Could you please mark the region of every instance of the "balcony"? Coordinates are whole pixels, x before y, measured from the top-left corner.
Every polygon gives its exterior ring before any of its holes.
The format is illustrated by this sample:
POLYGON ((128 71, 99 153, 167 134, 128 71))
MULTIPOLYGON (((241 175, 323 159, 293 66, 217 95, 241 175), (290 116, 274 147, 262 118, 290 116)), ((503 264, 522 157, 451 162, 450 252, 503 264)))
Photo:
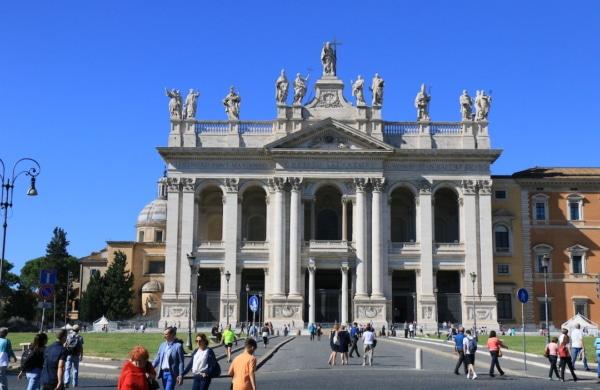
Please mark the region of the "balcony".
POLYGON ((307 250, 311 253, 348 253, 352 251, 351 242, 343 240, 311 240, 306 242, 305 243, 305 250, 307 250))
POLYGON ((402 255, 409 254, 416 254, 420 253, 420 243, 416 242, 388 242, 388 253, 393 254, 398 254, 402 255))
POLYGON ((222 241, 202 241, 204 242, 200 242, 197 248, 197 252, 200 253, 209 253, 222 252, 224 249, 224 242, 222 241))
POLYGON ((453 243, 434 243, 433 247, 434 255, 464 255, 464 243, 455 242, 453 243))
POLYGON ((242 253, 264 252, 268 252, 269 248, 269 242, 267 241, 242 241, 240 244, 240 249, 242 253))

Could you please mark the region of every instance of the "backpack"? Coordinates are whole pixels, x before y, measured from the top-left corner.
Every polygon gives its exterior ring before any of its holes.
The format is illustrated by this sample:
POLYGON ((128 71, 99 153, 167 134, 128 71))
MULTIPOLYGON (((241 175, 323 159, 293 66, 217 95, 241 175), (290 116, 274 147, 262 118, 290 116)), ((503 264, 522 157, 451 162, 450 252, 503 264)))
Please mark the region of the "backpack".
POLYGON ((477 341, 474 336, 473 339, 472 337, 468 342, 468 350, 470 354, 474 354, 477 350, 477 341))
POLYGON ((81 342, 81 336, 77 334, 71 334, 67 339, 65 346, 66 349, 68 353, 72 355, 80 352, 81 342))
POLYGON ((463 349, 463 343, 464 337, 465 337, 463 333, 458 333, 460 334, 456 334, 456 335, 454 338, 455 345, 455 349, 458 351, 462 351, 463 349))
POLYGON ((35 362, 33 358, 34 354, 34 350, 30 348, 24 351, 21 357, 20 370, 26 372, 31 371, 34 367, 35 362))
POLYGON ((221 374, 221 368, 217 360, 213 350, 209 348, 207 359, 209 361, 207 362, 208 368, 208 375, 211 379, 219 377, 221 374))

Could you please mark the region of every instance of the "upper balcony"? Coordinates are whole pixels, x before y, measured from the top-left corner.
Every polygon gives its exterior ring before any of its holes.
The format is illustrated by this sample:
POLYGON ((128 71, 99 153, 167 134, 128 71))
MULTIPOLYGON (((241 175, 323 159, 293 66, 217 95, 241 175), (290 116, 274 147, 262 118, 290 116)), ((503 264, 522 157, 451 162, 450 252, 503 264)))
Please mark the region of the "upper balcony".
POLYGON ((407 255, 416 255, 420 253, 420 243, 416 242, 388 242, 388 254, 407 255))
POLYGON ((310 254, 323 253, 342 253, 347 254, 353 251, 352 242, 343 240, 311 240, 309 241, 305 241, 304 250, 309 252, 310 254))
POLYGON ((433 255, 454 256, 460 256, 465 254, 464 243, 460 242, 456 242, 452 243, 433 243, 433 255))

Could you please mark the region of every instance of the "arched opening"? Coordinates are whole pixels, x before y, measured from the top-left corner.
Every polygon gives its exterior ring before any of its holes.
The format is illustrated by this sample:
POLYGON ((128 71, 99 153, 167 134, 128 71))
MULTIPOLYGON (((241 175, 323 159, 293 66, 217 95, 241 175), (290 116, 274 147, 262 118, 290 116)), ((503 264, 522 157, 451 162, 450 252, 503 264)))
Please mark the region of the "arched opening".
POLYGON ((266 241, 266 194, 263 188, 257 187, 252 187, 244 192, 242 204, 242 237, 243 241, 266 241))
POLYGON ((221 277, 219 269, 209 269, 201 268, 198 273, 197 288, 197 298, 196 317, 197 325, 207 327, 219 322, 220 316, 220 287, 221 277))
POLYGON ((440 243, 455 243, 459 242, 459 216, 458 195, 453 191, 447 188, 443 188, 435 192, 435 207, 434 211, 435 219, 435 242, 440 243))
POLYGON ((199 232, 200 242, 215 241, 222 241, 223 212, 222 193, 220 187, 210 187, 203 190, 200 195, 199 204, 199 216, 198 220, 199 226, 199 232))
POLYGON ((396 188, 391 195, 391 220, 390 225, 392 242, 412 242, 416 241, 416 217, 415 198, 412 192, 405 188, 396 188))
POLYGON ((315 240, 342 240, 342 195, 337 188, 330 186, 326 186, 319 189, 315 194, 316 210, 316 219, 315 240))
POLYGON ((438 320, 440 322, 445 322, 460 323, 462 320, 462 307, 460 287, 461 280, 460 271, 438 271, 436 274, 437 300, 438 320))

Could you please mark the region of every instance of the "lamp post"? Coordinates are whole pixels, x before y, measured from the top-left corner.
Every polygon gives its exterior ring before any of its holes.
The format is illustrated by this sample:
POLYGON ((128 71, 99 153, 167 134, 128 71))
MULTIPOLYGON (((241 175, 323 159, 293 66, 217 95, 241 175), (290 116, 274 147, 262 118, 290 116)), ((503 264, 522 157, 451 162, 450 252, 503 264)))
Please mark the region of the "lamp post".
POLYGON ((550 343, 549 320, 548 302, 547 285, 547 281, 548 269, 550 262, 550 258, 548 255, 544 255, 542 259, 542 266, 544 274, 544 291, 545 313, 545 324, 547 336, 547 342, 550 343))
POLYGON ((440 331, 439 327, 440 327, 439 309, 439 305, 438 292, 439 292, 438 288, 434 288, 434 293, 436 300, 436 325, 437 337, 440 338, 440 331))
POLYGON ((475 272, 471 272, 470 275, 471 280, 473 289, 473 318, 474 322, 473 323, 474 333, 474 337, 477 338, 477 332, 476 313, 476 302, 475 298, 476 294, 475 290, 475 286, 477 278, 477 274, 475 272))
POLYGON ((230 313, 229 304, 229 283, 231 275, 232 274, 228 271, 225 272, 226 284, 227 284, 226 291, 226 325, 229 325, 229 311, 230 313))
POLYGON ((29 196, 37 196, 38 194, 35 184, 36 179, 41 169, 39 164, 35 159, 25 157, 18 160, 12 167, 12 174, 10 177, 5 171, 5 165, 2 159, 0 159, 0 164, 1 168, 0 175, 1 188, 0 205, 0 209, 3 213, 3 232, 2 251, 0 259, 0 288, 2 284, 3 268, 3 264, 5 256, 6 242, 8 209, 12 208, 13 204, 13 200, 14 184, 17 178, 23 174, 31 178, 30 187, 26 194, 29 196), (19 171, 18 168, 21 163, 25 164, 30 167, 19 171))
POLYGON ((246 310, 247 317, 246 326, 247 332, 248 334, 249 318, 249 294, 250 288, 249 284, 247 284, 245 285, 246 297, 246 310))
POLYGON ((192 319, 192 306, 193 308, 192 301, 192 279, 194 272, 193 273, 195 262, 196 256, 192 253, 188 253, 187 257, 190 268, 190 285, 189 300, 188 323, 188 333, 187 346, 188 350, 192 350, 192 335, 191 331, 192 319))

